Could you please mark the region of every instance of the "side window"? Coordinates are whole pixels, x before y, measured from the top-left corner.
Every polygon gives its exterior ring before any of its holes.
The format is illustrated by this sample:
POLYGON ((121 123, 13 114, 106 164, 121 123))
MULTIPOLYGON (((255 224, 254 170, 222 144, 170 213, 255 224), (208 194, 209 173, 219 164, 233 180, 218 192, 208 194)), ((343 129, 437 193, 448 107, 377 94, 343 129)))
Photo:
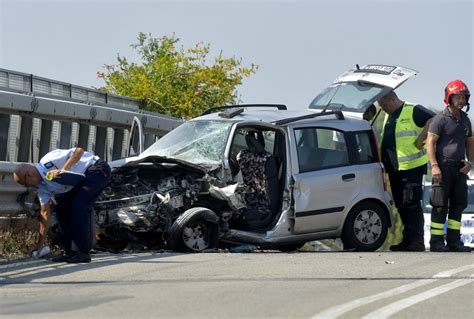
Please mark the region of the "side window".
POLYGON ((372 163, 376 161, 377 160, 376 155, 375 153, 374 155, 374 148, 371 143, 371 139, 368 132, 359 132, 355 134, 355 137, 358 156, 357 160, 358 164, 363 164, 372 163))
MULTIPOLYGON (((231 157, 235 158, 238 153, 242 150, 247 148, 246 142, 245 140, 245 136, 249 130, 254 132, 256 129, 241 128, 243 129, 238 130, 233 140, 231 150, 231 157)), ((264 143, 265 151, 271 154, 274 154, 275 144, 275 131, 267 130, 269 131, 258 131, 259 140, 264 143)))
POLYGON ((274 154, 275 142, 275 131, 264 131, 263 134, 263 136, 265 144, 265 149, 268 153, 273 154, 274 154))
POLYGON ((294 132, 296 140, 299 169, 300 172, 305 172, 348 165, 349 165, 349 160, 346 141, 344 134, 342 132, 326 128, 297 128, 294 132))

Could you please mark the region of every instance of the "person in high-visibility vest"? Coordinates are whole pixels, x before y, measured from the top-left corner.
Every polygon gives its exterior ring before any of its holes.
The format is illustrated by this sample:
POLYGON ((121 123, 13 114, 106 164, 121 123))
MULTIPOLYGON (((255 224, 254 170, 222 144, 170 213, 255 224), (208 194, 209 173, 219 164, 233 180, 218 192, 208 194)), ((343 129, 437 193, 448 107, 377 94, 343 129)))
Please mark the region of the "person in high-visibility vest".
POLYGON ((424 146, 429 122, 435 113, 422 106, 409 103, 400 100, 393 90, 378 100, 378 104, 386 114, 382 130, 381 157, 390 181, 392 195, 403 225, 403 237, 400 243, 390 246, 391 251, 424 251, 424 218, 421 202, 423 194, 422 185, 423 176, 427 171, 427 164, 428 160, 424 146))
POLYGON ((466 113, 469 109, 469 102, 470 93, 465 83, 460 80, 455 80, 448 83, 445 89, 445 109, 434 117, 429 126, 427 145, 427 149, 432 171, 433 186, 430 201, 433 207, 431 215, 431 225, 430 251, 438 251, 471 252, 470 247, 464 246, 460 240, 461 219, 463 210, 468 206, 468 192, 467 179, 474 160, 474 141, 471 123, 466 113), (448 218, 446 238, 446 246, 444 239, 444 228, 447 216, 448 218), (461 110, 467 105, 466 112, 461 110))

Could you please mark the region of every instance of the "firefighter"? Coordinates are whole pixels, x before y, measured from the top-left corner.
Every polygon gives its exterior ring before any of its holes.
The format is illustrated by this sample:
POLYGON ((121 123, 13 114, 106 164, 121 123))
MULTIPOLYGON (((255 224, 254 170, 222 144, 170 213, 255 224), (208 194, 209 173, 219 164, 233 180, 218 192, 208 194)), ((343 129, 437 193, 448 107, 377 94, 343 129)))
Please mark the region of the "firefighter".
POLYGON ((430 250, 440 252, 444 251, 465 252, 471 251, 470 247, 465 247, 460 240, 461 219, 463 210, 467 207, 468 199, 467 179, 472 165, 470 161, 474 160, 474 142, 471 124, 467 114, 469 107, 469 102, 470 93, 465 83, 460 80, 455 80, 448 83, 445 89, 445 109, 434 117, 429 126, 427 145, 427 149, 432 171, 432 191, 430 201, 433 207, 431 215, 431 227, 430 250), (446 240, 446 246, 444 239, 444 229, 446 218, 448 216, 446 240), (462 110, 466 106, 466 112, 462 110))
POLYGON ((65 251, 63 255, 53 258, 53 262, 86 263, 91 262, 90 252, 93 243, 92 218, 92 205, 110 180, 111 176, 111 170, 108 164, 97 156, 85 151, 79 147, 66 150, 54 150, 45 155, 37 165, 23 163, 18 165, 13 175, 15 182, 27 187, 36 187, 41 207, 39 219, 39 239, 30 252, 40 251, 46 238, 51 218, 51 201, 53 197, 60 197, 55 208, 59 227, 61 243, 65 251), (73 185, 65 185, 55 182, 55 178, 62 171, 69 171, 84 174, 84 178, 73 185))
POLYGON ((392 195, 403 225, 403 237, 400 243, 390 246, 391 251, 424 251, 424 218, 421 203, 423 194, 422 187, 423 176, 427 171, 427 164, 428 160, 424 146, 429 122, 435 113, 419 105, 412 104, 400 100, 394 91, 390 92, 378 100, 378 104, 386 114, 382 130, 381 154, 382 160, 390 181, 392 195))

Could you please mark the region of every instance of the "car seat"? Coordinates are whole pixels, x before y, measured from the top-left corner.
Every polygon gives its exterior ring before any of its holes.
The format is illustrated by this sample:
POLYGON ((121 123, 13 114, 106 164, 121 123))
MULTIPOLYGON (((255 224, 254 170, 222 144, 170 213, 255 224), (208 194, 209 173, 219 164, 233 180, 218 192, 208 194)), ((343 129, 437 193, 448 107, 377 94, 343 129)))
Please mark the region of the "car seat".
POLYGON ((245 138, 248 149, 244 149, 237 154, 237 161, 241 171, 243 180, 246 187, 246 191, 244 197, 248 210, 254 212, 251 214, 246 214, 248 220, 254 219, 262 221, 257 225, 262 226, 271 222, 279 207, 279 193, 278 170, 275 158, 269 153, 265 151, 264 145, 256 136, 257 132, 248 132, 245 138))

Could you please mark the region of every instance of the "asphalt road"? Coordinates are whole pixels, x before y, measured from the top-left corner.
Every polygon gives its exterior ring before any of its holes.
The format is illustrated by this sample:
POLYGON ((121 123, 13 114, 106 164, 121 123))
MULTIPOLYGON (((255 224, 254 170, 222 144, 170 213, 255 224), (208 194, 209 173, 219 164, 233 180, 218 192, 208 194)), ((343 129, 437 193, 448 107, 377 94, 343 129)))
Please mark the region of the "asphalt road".
POLYGON ((169 317, 204 318, 261 317, 302 318, 471 318, 474 311, 474 253, 407 253, 383 252, 367 253, 345 252, 302 252, 292 253, 270 252, 255 252, 246 254, 224 253, 176 254, 169 253, 116 255, 104 254, 94 256, 92 263, 79 265, 57 264, 42 260, 22 263, 0 265, 0 317, 63 318, 146 318, 169 317))

